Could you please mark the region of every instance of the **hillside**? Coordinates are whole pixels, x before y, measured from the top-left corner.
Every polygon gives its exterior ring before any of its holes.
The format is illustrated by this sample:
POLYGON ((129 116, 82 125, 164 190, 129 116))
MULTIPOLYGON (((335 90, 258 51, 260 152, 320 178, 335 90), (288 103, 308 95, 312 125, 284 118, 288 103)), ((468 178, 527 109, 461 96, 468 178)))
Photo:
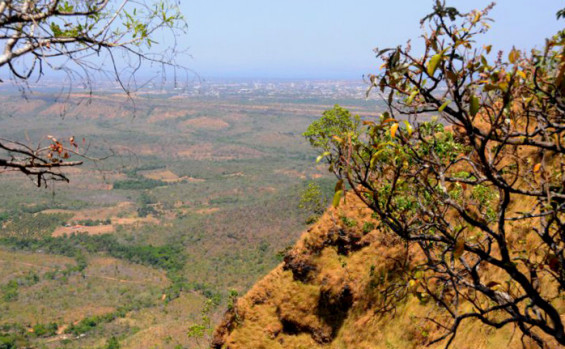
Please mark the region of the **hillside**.
MULTIPOLYGON (((443 349, 445 342, 429 346, 430 342, 443 334, 442 328, 426 318, 442 319, 442 310, 426 297, 419 287, 403 287, 410 282, 403 272, 403 263, 411 263, 419 258, 419 250, 407 249, 405 244, 397 238, 376 229, 377 223, 371 216, 371 212, 351 193, 337 209, 330 208, 319 221, 306 231, 282 263, 258 283, 227 312, 222 323, 216 330, 212 346, 216 348, 370 348, 397 349, 430 347, 443 349)), ((521 348, 521 334, 510 325, 498 330, 484 326, 473 319, 463 323, 451 348, 521 348)), ((526 341, 525 348, 536 348, 526 341)))

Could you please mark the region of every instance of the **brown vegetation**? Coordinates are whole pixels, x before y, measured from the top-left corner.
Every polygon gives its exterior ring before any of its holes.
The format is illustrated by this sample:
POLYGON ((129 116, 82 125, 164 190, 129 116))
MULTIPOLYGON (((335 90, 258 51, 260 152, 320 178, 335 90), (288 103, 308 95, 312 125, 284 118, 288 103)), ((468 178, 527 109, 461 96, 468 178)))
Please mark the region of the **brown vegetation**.
MULTIPOLYGON (((404 268, 399 267, 406 261, 411 263, 423 258, 420 251, 414 248, 407 249, 406 244, 392 234, 383 232, 364 223, 378 223, 371 218, 371 212, 353 195, 348 195, 345 202, 337 209, 329 209, 320 220, 305 233, 293 249, 286 254, 285 261, 258 283, 227 312, 222 323, 216 330, 213 347, 221 348, 424 348, 445 330, 427 319, 444 315, 442 309, 437 307, 434 302, 422 295, 417 285, 411 288, 404 268), (389 307, 383 312, 383 306, 389 307)), ((497 331, 474 320, 470 320, 463 324, 453 344, 455 348, 470 349, 512 347, 520 347, 520 337, 510 325, 497 331)), ((441 348, 445 344, 439 343, 431 347, 441 348)), ((526 341, 526 347, 536 347, 526 341)))

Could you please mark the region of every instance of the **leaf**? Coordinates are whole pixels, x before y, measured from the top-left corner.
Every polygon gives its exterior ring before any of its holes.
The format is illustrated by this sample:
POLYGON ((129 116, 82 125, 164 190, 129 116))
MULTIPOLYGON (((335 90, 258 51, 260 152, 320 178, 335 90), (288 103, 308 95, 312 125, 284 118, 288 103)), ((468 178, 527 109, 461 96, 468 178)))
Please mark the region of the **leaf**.
POLYGON ((339 190, 335 192, 333 199, 333 207, 336 208, 338 207, 341 199, 343 195, 343 190, 339 190))
POLYGON ((533 168, 533 172, 536 173, 540 171, 542 163, 541 165, 541 163, 537 163, 533 168))
POLYGON ((394 48, 385 48, 387 49, 383 49, 376 51, 376 56, 379 57, 385 53, 396 49, 394 48))
POLYGON ((406 104, 411 105, 413 101, 416 96, 418 95, 418 91, 416 90, 415 92, 414 90, 408 98, 406 102, 406 104))
POLYGON ((470 102, 470 112, 471 116, 476 116, 480 108, 480 101, 478 97, 474 95, 471 95, 470 102))
POLYGON ((458 239, 455 244, 453 254, 454 259, 459 259, 462 255, 464 251, 465 245, 465 241, 462 239, 458 239))
POLYGON ((510 51, 508 58, 511 64, 515 64, 516 62, 520 57, 520 51, 519 51, 514 48, 510 51))
POLYGON ((375 164, 376 161, 378 156, 385 150, 383 149, 381 149, 374 153, 371 158, 370 165, 371 168, 374 168, 375 164))
POLYGON ((340 179, 336 184, 334 190, 334 192, 343 191, 344 180, 342 179, 340 179))
POLYGON ((448 100, 442 104, 439 108, 438 110, 439 112, 443 112, 443 111, 452 101, 450 100, 448 100))
POLYGON ((386 79, 384 77, 380 80, 379 85, 379 87, 381 91, 381 92, 385 92, 384 91, 386 87, 386 79))
POLYGON ((406 120, 404 120, 404 123, 406 126, 407 131, 409 136, 411 136, 413 132, 413 128, 410 123, 406 120))
POLYGON ((458 83, 457 82, 457 74, 450 70, 449 69, 446 73, 446 77, 454 84, 458 83))
POLYGON ((390 129, 391 137, 394 138, 398 129, 399 125, 398 123, 394 123, 396 124, 392 125, 390 129))
POLYGON ((395 49, 397 50, 392 54, 391 55, 388 62, 390 68, 394 68, 398 63, 400 59, 400 51, 399 49, 395 49))
POLYGON ((527 77, 525 73, 523 71, 519 70, 518 72, 517 70, 517 75, 523 79, 525 80, 527 77))
POLYGON ((427 71, 430 76, 433 76, 440 62, 443 57, 443 52, 435 55, 431 58, 428 64, 427 71))

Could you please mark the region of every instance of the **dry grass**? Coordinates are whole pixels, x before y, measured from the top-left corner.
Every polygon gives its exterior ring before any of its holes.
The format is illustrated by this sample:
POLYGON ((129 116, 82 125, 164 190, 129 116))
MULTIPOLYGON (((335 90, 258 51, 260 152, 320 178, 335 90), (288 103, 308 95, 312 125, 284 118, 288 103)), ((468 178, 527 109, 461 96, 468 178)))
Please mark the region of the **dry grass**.
POLYGON ((222 130, 230 127, 230 124, 220 119, 209 117, 200 117, 192 119, 183 122, 183 126, 187 127, 188 129, 205 130, 222 130))
POLYGON ((58 237, 66 235, 70 235, 74 233, 85 233, 89 235, 99 235, 113 233, 115 229, 113 225, 103 225, 99 226, 82 226, 60 227, 56 228, 52 235, 54 237, 58 237))
MULTIPOLYGON (((349 195, 338 211, 331 209, 313 226, 302 237, 290 253, 294 264, 308 267, 312 270, 298 281, 291 270, 284 270, 282 264, 254 286, 237 304, 237 317, 228 312, 223 322, 216 330, 215 343, 223 343, 223 348, 368 348, 399 349, 427 347, 429 340, 442 334, 441 329, 425 318, 430 316, 441 317, 446 315, 432 303, 424 303, 410 294, 407 299, 397 304, 397 311, 380 315, 375 313, 378 296, 371 288, 371 270, 395 273, 392 261, 404 252, 404 244, 375 229, 361 238, 362 248, 347 254, 339 254, 335 245, 327 244, 341 215, 359 223, 351 230, 360 234, 360 222, 370 221, 370 211, 361 205, 357 199, 349 195), (352 295, 345 312, 339 315, 339 298, 347 288, 352 295), (327 309, 328 302, 334 305, 327 309), (334 311, 329 316, 327 310, 334 311)), ((520 348, 520 333, 510 325, 497 331, 472 319, 463 324, 452 347, 457 349, 520 348)), ((495 280, 503 276, 495 272, 490 275, 495 280)), ((530 202, 521 202, 516 204, 516 210, 530 202)), ((445 342, 431 347, 441 349, 445 342)), ((409 253, 417 258, 418 250, 409 253)))
POLYGON ((175 181, 179 180, 179 176, 176 175, 176 174, 169 170, 152 170, 150 171, 140 171, 139 174, 149 179, 167 181, 175 181))
POLYGON ((260 158, 264 154, 262 152, 248 147, 237 145, 232 145, 220 146, 210 143, 203 143, 197 145, 191 146, 176 152, 179 156, 194 160, 213 160, 220 161, 240 159, 247 159, 260 158))
POLYGON ((184 181, 192 183, 200 183, 206 181, 203 179, 195 178, 186 176, 180 177, 171 171, 169 170, 152 170, 148 171, 141 171, 138 173, 147 178, 151 179, 158 180, 168 183, 176 183, 184 181))
POLYGON ((151 114, 148 120, 148 122, 152 123, 173 119, 177 119, 183 117, 187 115, 187 112, 184 110, 176 110, 168 108, 155 108, 151 114))

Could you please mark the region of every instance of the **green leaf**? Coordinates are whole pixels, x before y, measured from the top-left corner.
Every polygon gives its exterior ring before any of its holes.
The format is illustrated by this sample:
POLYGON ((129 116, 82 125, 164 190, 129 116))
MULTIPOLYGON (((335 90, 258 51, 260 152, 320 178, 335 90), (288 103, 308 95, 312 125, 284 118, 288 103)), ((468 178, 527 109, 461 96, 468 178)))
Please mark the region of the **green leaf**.
POLYGON ((439 112, 443 112, 443 111, 452 101, 450 100, 448 100, 442 104, 439 108, 438 110, 439 112))
POLYGON ((343 190, 339 190, 335 192, 333 199, 333 207, 336 208, 339 206, 340 201, 343 196, 343 190))
POLYGON ((52 31, 54 36, 57 37, 63 36, 62 35, 63 33, 61 28, 58 24, 54 23, 51 23, 50 27, 52 31))
POLYGON ((317 157, 316 162, 317 163, 318 163, 323 160, 323 158, 331 154, 330 152, 324 152, 324 153, 317 157))
POLYGON ((413 128, 410 123, 406 120, 404 120, 404 121, 406 128, 407 131, 409 136, 411 136, 413 132, 413 128))
POLYGON ((380 149, 372 155, 370 163, 370 168, 374 168, 375 166, 375 164, 379 155, 385 151, 385 149, 380 149))
POLYGON ((442 52, 433 56, 430 60, 428 64, 427 71, 430 76, 433 76, 439 64, 443 57, 443 52, 442 52))
POLYGON ((416 96, 417 96, 419 92, 416 90, 415 92, 414 90, 408 98, 406 102, 406 104, 411 105, 413 101, 416 96))
POLYGON ((478 97, 474 95, 471 95, 470 102, 470 112, 471 116, 475 116, 478 112, 480 108, 480 101, 478 97))

